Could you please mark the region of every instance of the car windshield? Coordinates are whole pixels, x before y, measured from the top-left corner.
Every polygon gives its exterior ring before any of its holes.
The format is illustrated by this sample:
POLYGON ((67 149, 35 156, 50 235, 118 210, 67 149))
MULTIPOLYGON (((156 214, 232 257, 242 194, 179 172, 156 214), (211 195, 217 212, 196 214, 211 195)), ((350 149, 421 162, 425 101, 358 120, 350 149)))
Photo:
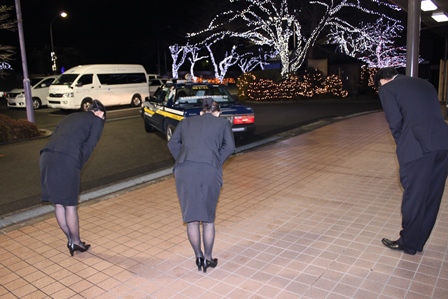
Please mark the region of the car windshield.
POLYGON ((55 80, 52 84, 53 85, 71 85, 78 76, 78 74, 64 74, 55 79, 57 80, 55 80))
POLYGON ((44 79, 42 78, 33 78, 31 79, 30 80, 30 84, 31 86, 35 86, 37 84, 42 80, 44 79))

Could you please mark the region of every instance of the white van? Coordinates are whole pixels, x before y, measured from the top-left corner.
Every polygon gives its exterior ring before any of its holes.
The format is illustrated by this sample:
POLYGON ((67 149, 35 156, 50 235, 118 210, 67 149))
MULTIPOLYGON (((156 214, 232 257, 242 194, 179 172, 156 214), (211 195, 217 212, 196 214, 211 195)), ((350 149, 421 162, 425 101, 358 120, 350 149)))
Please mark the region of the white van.
MULTIPOLYGON (((47 100, 49 89, 50 84, 55 80, 56 76, 48 76, 46 77, 38 77, 30 78, 30 86, 31 90, 32 100, 33 109, 37 110, 43 106, 47 106, 47 100)), ((19 88, 16 88, 6 93, 7 106, 11 108, 26 108, 26 102, 25 95, 23 87, 19 88)))
POLYGON ((52 108, 69 109, 79 109, 86 112, 94 99, 101 101, 105 106, 126 105, 130 105, 136 107, 141 105, 142 101, 149 96, 149 91, 146 71, 142 65, 129 65, 97 64, 95 65, 83 65, 72 68, 66 71, 55 80, 50 87, 48 97, 48 106, 52 108))

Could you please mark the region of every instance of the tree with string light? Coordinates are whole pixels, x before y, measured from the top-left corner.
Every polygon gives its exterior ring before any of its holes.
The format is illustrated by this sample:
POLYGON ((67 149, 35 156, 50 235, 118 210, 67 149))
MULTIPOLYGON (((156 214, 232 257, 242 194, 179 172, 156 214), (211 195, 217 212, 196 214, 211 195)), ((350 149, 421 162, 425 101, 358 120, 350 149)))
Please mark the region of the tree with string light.
POLYGON ((199 56, 199 52, 201 49, 199 46, 195 45, 193 45, 190 52, 191 56, 187 58, 190 62, 190 74, 194 82, 196 79, 196 77, 194 73, 194 69, 196 62, 208 58, 208 56, 199 56))
POLYGON ((177 44, 176 44, 169 46, 170 53, 173 61, 172 66, 172 78, 177 79, 178 79, 178 73, 179 69, 184 63, 187 56, 192 50, 194 46, 193 46, 188 43, 184 46, 181 46, 177 44))
POLYGON ((260 67, 263 71, 265 65, 266 65, 270 64, 266 61, 270 58, 277 56, 276 52, 265 52, 261 49, 258 49, 258 55, 255 55, 255 54, 251 52, 247 52, 241 55, 239 61, 238 60, 238 65, 243 73, 249 72, 253 71, 256 67, 260 67))
MULTIPOLYGON (((377 92, 373 79, 376 72, 379 68, 392 67, 397 68, 406 66, 406 48, 394 45, 401 37, 401 32, 405 29, 398 21, 384 20, 384 18, 378 18, 375 23, 369 23, 365 24, 361 23, 361 27, 350 31, 343 31, 337 28, 332 28, 328 36, 328 43, 338 45, 339 50, 347 55, 358 59, 366 63, 361 72, 362 76, 361 78, 364 83, 374 91, 377 92)), ((419 62, 424 61, 420 57, 419 62)))
MULTIPOLYGON (((198 51, 200 50, 200 45, 197 44, 193 45, 188 42, 186 46, 181 46, 177 44, 170 46, 170 50, 173 62, 172 67, 172 78, 178 78, 179 69, 183 64, 187 58, 187 55, 191 54, 191 57, 188 57, 191 63, 190 70, 190 75, 194 78, 194 74, 193 70, 194 66, 194 62, 198 60, 203 59, 208 56, 203 56, 199 57, 198 51)), ((211 47, 213 43, 204 45, 208 51, 214 70, 215 77, 218 81, 222 83, 227 72, 230 67, 234 65, 239 61, 240 55, 236 51, 237 46, 233 45, 230 51, 226 51, 223 58, 219 61, 215 60, 215 55, 211 47)), ((218 41, 216 40, 214 43, 218 41)))
MULTIPOLYGON (((4 70, 12 70, 11 65, 7 62, 11 61, 16 52, 15 47, 7 45, 0 45, 0 77, 4 77, 4 70)), ((0 5, 0 30, 15 31, 17 30, 17 25, 15 20, 11 20, 9 12, 13 10, 13 6, 0 5)))
POLYGON ((222 83, 229 68, 234 65, 238 62, 240 57, 238 53, 236 51, 237 46, 233 45, 230 51, 225 51, 224 58, 217 63, 215 58, 215 54, 213 52, 211 48, 211 45, 206 45, 206 47, 209 52, 213 67, 214 67, 215 78, 217 78, 219 82, 221 82, 222 83))
POLYGON ((366 63, 369 68, 376 68, 393 67, 397 68, 406 66, 406 47, 398 47, 394 45, 397 39, 401 38, 401 33, 404 28, 398 21, 386 21, 382 18, 378 18, 375 23, 361 24, 362 28, 355 28, 349 31, 344 31, 336 27, 332 28, 328 36, 328 43, 337 45, 341 52, 345 54, 358 59, 366 63))
POLYGON ((221 60, 217 61, 216 56, 217 56, 213 49, 214 48, 218 48, 222 51, 226 45, 223 46, 220 42, 227 36, 223 33, 220 34, 217 34, 209 38, 202 40, 195 44, 195 47, 203 47, 207 50, 213 67, 214 73, 215 78, 221 83, 222 83, 229 68, 234 65, 238 63, 241 55, 236 52, 237 46, 232 44, 230 51, 226 51, 222 54, 220 58, 221 60), (219 47, 215 46, 219 43, 219 47))
POLYGON ((400 10, 397 6, 383 0, 319 0, 303 1, 300 8, 290 9, 293 5, 299 5, 299 3, 289 0, 236 0, 230 0, 230 4, 235 4, 235 8, 219 14, 211 20, 207 28, 188 34, 188 38, 196 38, 200 36, 205 36, 205 40, 212 40, 218 37, 226 36, 246 39, 259 46, 265 45, 270 46, 278 53, 282 66, 282 76, 295 71, 303 64, 310 49, 324 30, 329 27, 350 31, 354 30, 357 26, 342 18, 342 14, 353 14, 357 12, 374 16, 379 16, 390 20, 394 19, 379 11, 380 6, 394 10, 400 10), (375 6, 377 10, 371 9, 366 6, 375 6), (290 49, 291 38, 293 43, 290 49), (365 1, 365 6, 360 4, 365 1))

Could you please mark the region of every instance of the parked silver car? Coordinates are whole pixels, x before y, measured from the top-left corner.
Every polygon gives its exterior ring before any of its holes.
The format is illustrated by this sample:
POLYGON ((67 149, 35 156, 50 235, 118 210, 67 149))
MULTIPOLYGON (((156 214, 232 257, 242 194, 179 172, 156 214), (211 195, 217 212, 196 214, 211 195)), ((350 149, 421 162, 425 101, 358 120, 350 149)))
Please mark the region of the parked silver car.
MULTIPOLYGON (((30 81, 32 100, 33 109, 35 110, 47 105, 47 98, 50 84, 54 81, 57 76, 49 76, 45 77, 41 77, 31 78, 30 81)), ((7 101, 7 106, 13 108, 26 108, 26 103, 25 96, 23 88, 16 88, 6 93, 8 94, 6 95, 7 101)))

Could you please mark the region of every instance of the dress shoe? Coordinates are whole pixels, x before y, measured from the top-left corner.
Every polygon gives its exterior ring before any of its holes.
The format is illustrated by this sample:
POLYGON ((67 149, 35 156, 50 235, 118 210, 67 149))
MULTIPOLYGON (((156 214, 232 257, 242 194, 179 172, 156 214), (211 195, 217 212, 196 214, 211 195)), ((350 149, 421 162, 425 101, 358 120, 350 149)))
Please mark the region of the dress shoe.
POLYGON ((90 244, 86 244, 85 242, 81 242, 82 246, 75 244, 74 243, 70 244, 69 249, 71 256, 73 256, 75 251, 83 252, 87 251, 90 247, 90 244))
POLYGON ((399 250, 403 251, 403 249, 399 244, 398 240, 394 241, 390 240, 386 238, 383 238, 382 241, 383 244, 387 247, 394 250, 399 250))
POLYGON ((209 260, 205 259, 204 262, 203 268, 203 272, 206 273, 207 269, 207 268, 211 267, 209 268, 215 268, 217 266, 218 260, 218 259, 214 258, 216 259, 209 260))
POLYGON ((202 271, 201 270, 204 265, 204 258, 202 257, 197 257, 196 260, 196 264, 198 268, 198 271, 202 271))

